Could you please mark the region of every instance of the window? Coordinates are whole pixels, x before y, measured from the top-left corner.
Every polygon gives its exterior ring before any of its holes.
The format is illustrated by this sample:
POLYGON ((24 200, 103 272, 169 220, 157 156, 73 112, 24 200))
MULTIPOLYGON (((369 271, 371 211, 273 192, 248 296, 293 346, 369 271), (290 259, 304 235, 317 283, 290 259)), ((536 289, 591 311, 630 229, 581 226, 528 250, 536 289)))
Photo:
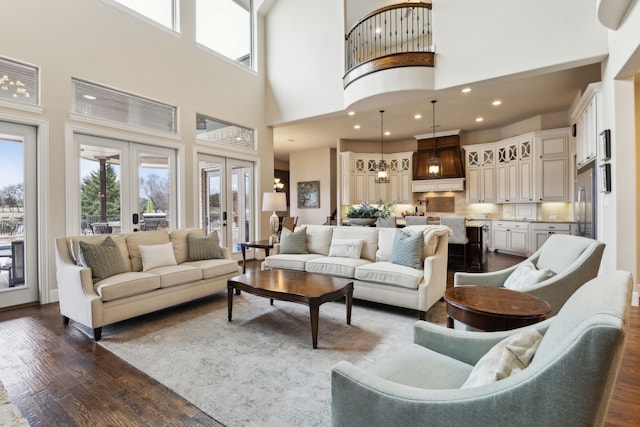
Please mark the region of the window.
POLYGON ((178 0, 110 0, 106 2, 116 3, 124 6, 151 20, 160 24, 163 26, 175 31, 178 31, 177 4, 178 0))
POLYGON ((252 0, 196 0, 196 42, 248 67, 252 68, 252 0))
POLYGON ((201 115, 197 115, 196 120, 196 137, 199 142, 211 142, 237 148, 255 151, 254 130, 218 121, 201 115))
POLYGON ((72 79, 72 111, 83 116, 113 121, 161 132, 176 133, 176 121, 177 107, 172 106, 81 80, 72 79))
POLYGON ((5 100, 11 102, 17 102, 30 104, 34 105, 38 105, 38 68, 26 65, 0 58, 0 100, 5 100))

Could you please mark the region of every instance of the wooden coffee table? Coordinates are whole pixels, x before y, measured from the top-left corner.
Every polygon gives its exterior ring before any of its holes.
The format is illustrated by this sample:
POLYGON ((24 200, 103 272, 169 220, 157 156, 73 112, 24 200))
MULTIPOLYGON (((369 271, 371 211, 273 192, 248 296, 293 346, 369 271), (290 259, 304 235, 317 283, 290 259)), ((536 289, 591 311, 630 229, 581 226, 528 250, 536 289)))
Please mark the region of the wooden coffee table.
POLYGON ((274 299, 300 303, 308 305, 310 309, 310 316, 313 348, 317 349, 317 343, 319 312, 319 305, 329 301, 334 301, 342 297, 346 297, 346 323, 350 324, 351 320, 353 281, 349 279, 289 270, 268 269, 261 271, 254 271, 228 279, 228 321, 232 320, 233 295, 234 289, 270 299, 272 305, 274 299))
POLYGON ((447 306, 447 326, 452 328, 454 319, 475 328, 487 331, 501 331, 513 329, 533 324, 546 319, 551 310, 549 303, 533 295, 509 289, 479 286, 461 286, 446 289, 444 296, 447 306))

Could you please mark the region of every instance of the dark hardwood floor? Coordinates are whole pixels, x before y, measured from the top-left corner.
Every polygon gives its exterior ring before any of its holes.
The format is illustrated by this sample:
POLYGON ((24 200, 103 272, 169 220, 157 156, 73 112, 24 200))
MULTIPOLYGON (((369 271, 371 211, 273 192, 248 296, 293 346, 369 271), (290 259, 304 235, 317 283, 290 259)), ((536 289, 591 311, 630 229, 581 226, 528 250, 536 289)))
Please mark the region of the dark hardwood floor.
MULTIPOLYGON (((12 400, 33 426, 221 426, 216 421, 165 387, 96 344, 76 328, 63 326, 57 303, 40 306, 31 306, 0 312, 0 378, 12 400)), ((630 333, 624 353, 622 365, 606 421, 606 426, 637 426, 640 422, 640 336, 640 309, 634 306, 631 311, 630 333)), ((523 258, 502 254, 489 254, 487 266, 488 271, 499 270, 518 262, 523 258)), ((259 268, 259 262, 248 262, 248 268, 259 268)), ((453 271, 449 271, 449 280, 453 281, 453 271)))

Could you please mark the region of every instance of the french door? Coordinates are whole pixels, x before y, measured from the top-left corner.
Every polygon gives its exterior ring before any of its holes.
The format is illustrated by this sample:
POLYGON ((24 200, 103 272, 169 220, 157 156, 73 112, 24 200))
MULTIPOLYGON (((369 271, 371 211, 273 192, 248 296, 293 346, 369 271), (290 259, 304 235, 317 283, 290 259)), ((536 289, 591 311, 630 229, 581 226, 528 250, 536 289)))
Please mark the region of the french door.
POLYGON ((177 227, 176 208, 176 154, 174 149, 82 134, 74 134, 75 145, 78 151, 79 163, 77 185, 78 202, 75 224, 77 234, 114 234, 133 231, 147 231, 177 227))
POLYGON ((240 251, 239 243, 254 240, 254 208, 253 204, 254 196, 254 166, 252 162, 203 154, 198 154, 199 169, 200 207, 200 225, 207 234, 217 230, 221 245, 231 249, 234 254, 240 251))
POLYGON ((9 123, 0 121, 0 193, 0 307, 6 307, 38 301, 37 256, 37 210, 37 180, 36 173, 37 129, 31 126, 9 123))

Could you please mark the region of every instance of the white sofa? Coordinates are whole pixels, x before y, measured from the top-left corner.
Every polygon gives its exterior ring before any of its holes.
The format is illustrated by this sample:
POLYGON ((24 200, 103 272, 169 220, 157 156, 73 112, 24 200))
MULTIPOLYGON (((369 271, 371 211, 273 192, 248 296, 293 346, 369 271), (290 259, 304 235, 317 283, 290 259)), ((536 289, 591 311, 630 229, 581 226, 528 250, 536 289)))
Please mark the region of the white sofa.
POLYGON ((409 233, 421 233, 424 237, 423 258, 419 269, 390 262, 396 229, 392 228, 333 226, 327 225, 299 225, 296 230, 306 226, 306 248, 308 253, 280 253, 280 244, 275 244, 271 255, 264 260, 262 268, 288 269, 351 278, 355 280, 353 298, 417 310, 420 319, 424 319, 428 309, 444 295, 447 278, 447 265, 448 237, 452 231, 448 227, 433 225, 405 227, 403 230, 409 233), (329 256, 332 245, 337 239, 342 240, 360 239, 364 241, 359 259, 344 257, 329 256))
POLYGON ((184 230, 167 230, 109 235, 117 245, 124 260, 126 271, 94 282, 91 269, 81 265, 78 248, 80 240, 97 245, 105 239, 107 235, 64 237, 56 238, 56 258, 59 305, 65 324, 72 319, 93 329, 95 341, 100 340, 103 326, 224 291, 227 287, 227 279, 242 273, 238 262, 232 259, 229 248, 221 248, 223 258, 188 261, 188 233, 195 233, 204 238, 203 230, 197 229, 184 230), (177 265, 160 266, 143 271, 141 245, 160 245, 171 243, 177 265))

